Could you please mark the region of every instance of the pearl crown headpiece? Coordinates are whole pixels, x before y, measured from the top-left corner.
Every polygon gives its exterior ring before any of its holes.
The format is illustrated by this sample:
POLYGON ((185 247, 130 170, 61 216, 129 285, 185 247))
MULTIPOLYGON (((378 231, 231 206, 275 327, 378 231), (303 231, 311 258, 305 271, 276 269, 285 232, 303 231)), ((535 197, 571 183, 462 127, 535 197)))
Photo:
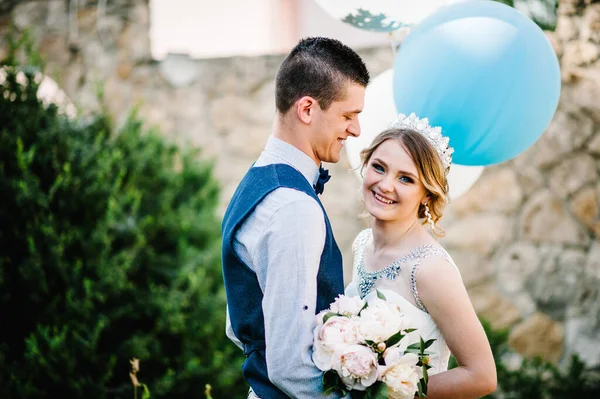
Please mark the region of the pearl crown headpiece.
POLYGON ((441 160, 445 170, 447 170, 451 166, 454 149, 449 146, 449 137, 443 136, 441 133, 441 127, 433 127, 429 125, 428 118, 419 119, 413 112, 408 117, 400 113, 395 121, 388 125, 388 128, 409 128, 422 134, 430 142, 437 152, 441 160))

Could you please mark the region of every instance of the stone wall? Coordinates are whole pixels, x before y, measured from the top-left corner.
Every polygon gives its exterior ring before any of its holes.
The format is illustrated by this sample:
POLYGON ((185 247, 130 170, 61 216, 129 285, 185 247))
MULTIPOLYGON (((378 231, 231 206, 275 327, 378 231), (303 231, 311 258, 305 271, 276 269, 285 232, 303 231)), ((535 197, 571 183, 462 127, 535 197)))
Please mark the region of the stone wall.
MULTIPOLYGON (((561 61, 563 87, 559 109, 549 129, 534 147, 510 162, 488 168, 470 192, 451 203, 441 224, 448 233, 442 241, 459 265, 477 311, 499 327, 513 327, 510 342, 521 353, 558 361, 577 351, 589 363, 600 364, 600 183, 600 4, 595 1, 562 0, 557 31, 549 36, 561 61)), ((147 0, 110 0, 105 15, 98 19, 95 1, 82 1, 78 10, 69 11, 65 0, 24 3, 0 18, 0 57, 6 50, 6 33, 11 22, 19 29, 34 28, 36 40, 47 62, 47 73, 56 80, 84 113, 99 107, 96 91, 99 82, 104 82, 104 105, 121 122, 132 106, 139 106, 141 116, 177 142, 202 147, 204 156, 214 159, 216 175, 223 187, 221 213, 241 177, 259 154, 270 132, 274 114, 274 76, 283 55, 250 58, 236 57, 223 59, 193 60, 184 55, 173 55, 160 63, 151 59, 148 35, 149 13, 147 0)), ((351 261, 350 247, 354 236, 366 225, 358 216, 362 211, 358 195, 359 185, 344 155, 341 162, 330 167, 333 177, 322 197, 348 265, 351 261)), ((393 66, 393 59, 389 47, 360 52, 374 76, 393 66)))

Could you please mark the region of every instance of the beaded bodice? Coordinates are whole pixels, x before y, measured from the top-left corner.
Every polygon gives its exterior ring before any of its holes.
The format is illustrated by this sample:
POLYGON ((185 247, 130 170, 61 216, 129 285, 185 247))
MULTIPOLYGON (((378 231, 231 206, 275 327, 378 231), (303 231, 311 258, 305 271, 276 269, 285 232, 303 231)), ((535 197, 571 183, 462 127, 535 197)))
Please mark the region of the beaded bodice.
POLYGON ((361 232, 357 238, 354 249, 354 254, 356 269, 358 280, 358 291, 361 298, 367 296, 374 288, 377 280, 382 279, 395 280, 404 265, 411 265, 411 289, 416 302, 421 310, 427 311, 419 299, 416 283, 416 271, 419 264, 426 258, 430 256, 439 256, 453 263, 448 253, 441 247, 437 245, 424 245, 416 247, 406 254, 383 268, 373 272, 366 272, 364 265, 364 250, 367 243, 371 237, 371 229, 366 229, 361 232))

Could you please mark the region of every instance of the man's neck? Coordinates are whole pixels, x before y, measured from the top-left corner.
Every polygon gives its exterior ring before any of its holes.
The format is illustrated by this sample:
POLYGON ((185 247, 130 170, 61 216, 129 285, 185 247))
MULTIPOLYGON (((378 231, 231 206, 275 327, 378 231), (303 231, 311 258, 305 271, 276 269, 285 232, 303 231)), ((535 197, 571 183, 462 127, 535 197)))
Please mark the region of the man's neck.
POLYGON ((272 136, 297 148, 308 156, 319 166, 321 162, 316 156, 310 144, 301 133, 298 128, 289 122, 285 121, 283 117, 278 116, 273 127, 272 136))

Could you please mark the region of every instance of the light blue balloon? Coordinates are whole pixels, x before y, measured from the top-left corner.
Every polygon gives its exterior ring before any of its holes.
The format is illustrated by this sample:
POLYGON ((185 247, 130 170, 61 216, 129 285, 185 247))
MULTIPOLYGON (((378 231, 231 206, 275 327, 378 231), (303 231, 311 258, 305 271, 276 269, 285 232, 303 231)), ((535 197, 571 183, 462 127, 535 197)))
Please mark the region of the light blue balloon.
POLYGON ((394 66, 394 99, 398 112, 408 115, 413 112, 420 118, 429 118, 431 126, 441 126, 444 135, 450 136, 450 144, 455 150, 452 162, 465 165, 490 165, 510 160, 534 144, 548 126, 557 108, 561 89, 560 70, 557 56, 543 31, 528 17, 511 7, 493 1, 475 0, 444 6, 413 28, 397 54, 394 66))

